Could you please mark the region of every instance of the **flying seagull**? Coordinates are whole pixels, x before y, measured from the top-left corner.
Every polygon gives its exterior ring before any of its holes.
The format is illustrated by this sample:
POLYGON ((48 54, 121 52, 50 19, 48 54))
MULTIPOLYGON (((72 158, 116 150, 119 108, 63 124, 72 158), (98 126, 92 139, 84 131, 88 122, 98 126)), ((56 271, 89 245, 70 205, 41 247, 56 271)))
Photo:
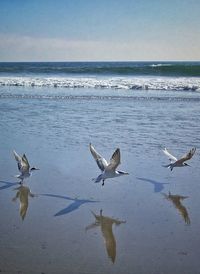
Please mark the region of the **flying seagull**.
POLYGON ((32 173, 32 171, 39 170, 38 168, 34 167, 30 168, 30 166, 27 158, 25 154, 24 153, 22 157, 18 155, 15 151, 13 151, 15 159, 16 159, 19 171, 22 173, 20 174, 15 176, 15 177, 21 179, 20 184, 22 184, 24 179, 30 177, 32 173))
POLYGON ((171 171, 172 171, 174 167, 179 167, 190 166, 186 163, 184 163, 188 160, 192 158, 196 150, 196 148, 193 148, 187 153, 179 159, 178 159, 169 153, 167 149, 165 148, 163 151, 166 156, 168 156, 171 163, 167 165, 163 166, 171 169, 171 171))
POLYGON ((102 172, 95 180, 95 183, 97 183, 101 181, 101 180, 103 181, 102 186, 104 185, 104 181, 109 178, 119 177, 120 176, 124 175, 128 175, 129 173, 122 171, 116 170, 118 166, 120 163, 120 149, 118 148, 116 149, 111 158, 109 163, 95 150, 91 143, 90 144, 90 150, 98 166, 102 172))

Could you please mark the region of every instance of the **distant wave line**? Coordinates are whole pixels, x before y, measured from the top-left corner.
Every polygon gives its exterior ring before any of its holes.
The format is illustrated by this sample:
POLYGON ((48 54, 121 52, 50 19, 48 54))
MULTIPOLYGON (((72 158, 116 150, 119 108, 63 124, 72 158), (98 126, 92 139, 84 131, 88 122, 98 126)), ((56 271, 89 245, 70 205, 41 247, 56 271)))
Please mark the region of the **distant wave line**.
POLYGON ((168 67, 173 65, 171 64, 165 64, 159 63, 161 64, 154 64, 148 65, 151 67, 168 67))
POLYGON ((24 94, 20 94, 2 93, 4 94, 0 94, 0 99, 23 99, 50 100, 88 100, 86 101, 93 100, 141 100, 150 101, 148 100, 157 101, 172 101, 170 102, 177 101, 188 101, 198 103, 200 102, 200 98, 198 97, 187 98, 185 97, 181 97, 173 96, 175 97, 165 96, 162 97, 158 96, 138 96, 140 95, 134 96, 114 96, 106 95, 108 96, 96 95, 54 95, 24 94))
POLYGON ((124 62, 79 62, 75 63, 71 62, 52 62, 36 63, 32 62, 22 63, 0 63, 0 73, 7 73, 12 75, 23 74, 21 73, 28 74, 41 75, 39 74, 48 75, 71 75, 69 74, 78 75, 104 75, 141 76, 175 76, 196 77, 200 76, 200 62, 166 62, 124 62))

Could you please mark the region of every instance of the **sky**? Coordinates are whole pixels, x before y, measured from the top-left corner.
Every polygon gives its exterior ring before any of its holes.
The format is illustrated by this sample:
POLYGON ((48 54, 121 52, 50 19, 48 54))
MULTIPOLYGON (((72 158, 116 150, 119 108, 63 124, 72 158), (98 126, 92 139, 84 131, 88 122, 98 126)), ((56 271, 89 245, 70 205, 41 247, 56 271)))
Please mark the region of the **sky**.
POLYGON ((171 60, 200 61, 200 0, 194 0, 87 0, 0 0, 0 61, 151 61, 166 61, 171 60))

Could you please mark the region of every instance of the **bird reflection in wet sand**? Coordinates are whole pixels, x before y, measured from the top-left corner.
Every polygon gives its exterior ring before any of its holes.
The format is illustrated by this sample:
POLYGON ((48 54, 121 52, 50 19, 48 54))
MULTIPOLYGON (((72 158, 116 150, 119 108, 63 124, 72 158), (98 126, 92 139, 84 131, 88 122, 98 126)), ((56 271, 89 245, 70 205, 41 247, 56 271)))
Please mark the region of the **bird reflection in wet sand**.
POLYGON ((20 215, 23 221, 24 219, 25 218, 29 203, 29 197, 35 197, 36 195, 31 193, 30 189, 26 186, 22 185, 20 187, 13 189, 16 190, 17 190, 16 196, 12 199, 12 201, 16 201, 18 198, 20 202, 20 215))
POLYGON ((107 252, 108 256, 112 261, 113 263, 115 262, 116 254, 116 242, 115 237, 113 233, 112 228, 113 224, 118 225, 123 224, 121 223, 126 223, 126 221, 122 221, 108 217, 102 215, 102 210, 100 210, 100 215, 98 215, 93 212, 91 213, 93 214, 95 218, 95 222, 92 224, 86 227, 86 231, 92 228, 99 226, 101 227, 101 231, 103 236, 106 247, 107 252))
POLYGON ((183 218, 185 222, 185 223, 189 225, 190 224, 190 220, 189 215, 187 211, 186 207, 183 206, 181 202, 183 200, 187 198, 188 198, 188 196, 172 195, 169 191, 169 194, 168 195, 163 193, 164 197, 168 200, 172 202, 173 204, 178 210, 180 214, 183 218))

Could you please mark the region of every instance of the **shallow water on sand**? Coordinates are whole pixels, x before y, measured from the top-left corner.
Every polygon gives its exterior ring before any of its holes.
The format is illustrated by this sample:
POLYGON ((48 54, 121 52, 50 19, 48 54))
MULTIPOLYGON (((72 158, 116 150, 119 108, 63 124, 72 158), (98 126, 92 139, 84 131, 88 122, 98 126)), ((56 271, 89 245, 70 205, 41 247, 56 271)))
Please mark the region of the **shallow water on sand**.
MULTIPOLYGON (((14 88, 10 90, 11 97, 1 96, 0 101, 0 220, 0 269, 2 273, 147 273, 174 273, 178 274, 199 273, 200 265, 198 255, 200 250, 199 229, 200 224, 199 209, 199 159, 200 137, 199 95, 195 93, 147 92, 134 93, 125 91, 107 90, 99 93, 95 90, 72 90, 66 91, 60 90, 48 91, 49 98, 40 95, 47 94, 46 89, 26 89, 14 88), (89 142, 108 160, 116 148, 121 147, 121 170, 128 171, 131 175, 105 181, 105 187, 94 183, 91 179, 98 176, 100 172, 89 151, 89 142), (12 152, 13 148, 20 154, 25 152, 31 164, 41 168, 20 187, 12 176, 18 173, 17 168, 12 152), (190 161, 191 167, 177 168, 171 171, 161 166, 169 162, 160 149, 166 147, 176 156, 181 156, 194 146, 198 149, 190 161), (36 197, 29 196, 27 205, 27 196, 30 190, 36 197), (16 202, 11 200, 17 196, 16 202)), ((2 88, 0 94, 5 94, 2 88)))

